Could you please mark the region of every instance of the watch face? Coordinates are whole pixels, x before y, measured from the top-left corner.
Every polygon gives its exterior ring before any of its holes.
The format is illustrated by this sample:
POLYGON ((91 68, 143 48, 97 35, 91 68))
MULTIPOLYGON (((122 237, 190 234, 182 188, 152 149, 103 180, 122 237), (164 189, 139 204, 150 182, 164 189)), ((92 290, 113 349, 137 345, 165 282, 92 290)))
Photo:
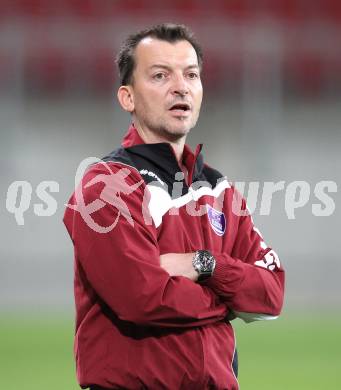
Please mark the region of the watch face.
POLYGON ((193 265, 195 269, 198 273, 199 274, 198 278, 198 282, 201 282, 211 277, 214 271, 216 263, 214 256, 212 256, 210 252, 205 250, 198 250, 195 255, 193 261, 193 265))
POLYGON ((214 259, 212 255, 207 251, 202 251, 200 256, 201 270, 203 272, 211 272, 214 264, 214 259))
POLYGON ((213 274, 215 266, 215 259, 211 254, 209 251, 204 250, 200 250, 198 251, 197 251, 195 256, 193 260, 193 265, 196 270, 199 274, 199 279, 197 280, 203 280, 209 277, 213 274))

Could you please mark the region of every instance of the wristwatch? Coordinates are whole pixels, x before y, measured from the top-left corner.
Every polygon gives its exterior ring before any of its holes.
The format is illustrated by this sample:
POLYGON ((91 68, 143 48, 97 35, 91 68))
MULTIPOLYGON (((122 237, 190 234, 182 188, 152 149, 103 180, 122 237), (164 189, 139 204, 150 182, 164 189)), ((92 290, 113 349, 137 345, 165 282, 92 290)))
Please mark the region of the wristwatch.
POLYGON ((194 269, 197 271, 199 275, 198 280, 199 282, 205 280, 210 277, 211 277, 214 271, 216 263, 216 261, 214 257, 209 251, 205 250, 199 250, 195 252, 192 262, 194 269))

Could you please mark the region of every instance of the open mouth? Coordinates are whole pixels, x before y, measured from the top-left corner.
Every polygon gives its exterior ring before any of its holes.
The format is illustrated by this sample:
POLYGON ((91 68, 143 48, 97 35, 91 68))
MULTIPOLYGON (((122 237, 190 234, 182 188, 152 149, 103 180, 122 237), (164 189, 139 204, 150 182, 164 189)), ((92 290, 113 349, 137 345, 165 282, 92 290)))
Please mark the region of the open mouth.
POLYGON ((178 103, 171 106, 170 110, 173 111, 178 110, 176 111, 181 111, 185 112, 190 110, 191 108, 189 104, 185 103, 178 103))

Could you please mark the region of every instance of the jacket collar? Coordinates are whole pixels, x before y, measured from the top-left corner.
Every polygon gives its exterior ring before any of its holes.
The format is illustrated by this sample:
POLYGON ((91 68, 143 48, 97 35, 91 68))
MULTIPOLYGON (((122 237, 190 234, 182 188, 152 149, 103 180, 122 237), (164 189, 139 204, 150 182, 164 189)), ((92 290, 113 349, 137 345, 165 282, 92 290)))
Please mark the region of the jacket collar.
MULTIPOLYGON (((175 156, 172 146, 166 142, 150 144, 145 143, 139 134, 133 123, 132 123, 124 137, 121 146, 135 154, 137 154, 146 159, 152 161, 162 169, 170 173, 175 175, 176 172, 181 172, 181 170, 175 156)), ((204 144, 198 144, 194 153, 187 144, 185 144, 183 154, 183 163, 186 167, 188 171, 188 183, 191 184, 193 180, 201 174, 204 165, 201 151, 204 144)))
POLYGON ((145 144, 143 140, 140 136, 138 132, 133 123, 132 122, 128 130, 123 139, 122 144, 123 147, 126 148, 137 145, 144 144, 145 144))

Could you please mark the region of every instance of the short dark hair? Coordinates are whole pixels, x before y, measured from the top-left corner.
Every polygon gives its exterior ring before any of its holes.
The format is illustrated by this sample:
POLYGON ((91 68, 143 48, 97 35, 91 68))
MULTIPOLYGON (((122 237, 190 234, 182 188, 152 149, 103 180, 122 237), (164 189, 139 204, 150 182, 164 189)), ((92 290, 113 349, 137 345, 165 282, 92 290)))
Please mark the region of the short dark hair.
POLYGON ((142 30, 129 36, 122 45, 116 58, 116 63, 118 67, 120 82, 121 85, 127 85, 132 83, 132 77, 135 66, 134 52, 139 42, 146 37, 151 37, 172 43, 183 40, 188 41, 193 47, 197 55, 199 67, 201 71, 203 60, 203 55, 202 50, 193 33, 187 26, 179 24, 167 23, 159 24, 147 29, 142 30))

